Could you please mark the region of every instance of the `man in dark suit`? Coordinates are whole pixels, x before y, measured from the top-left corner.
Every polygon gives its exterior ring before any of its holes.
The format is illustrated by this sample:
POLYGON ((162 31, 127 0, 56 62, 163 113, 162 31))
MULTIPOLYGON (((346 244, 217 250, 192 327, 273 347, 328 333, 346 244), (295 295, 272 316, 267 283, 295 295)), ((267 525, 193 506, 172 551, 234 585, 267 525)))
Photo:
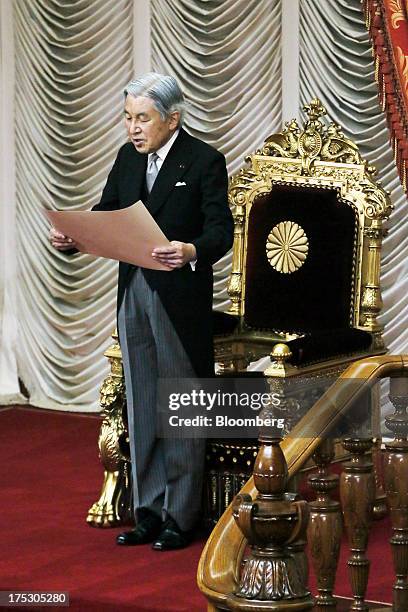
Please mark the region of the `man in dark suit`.
MULTIPOLYGON (((171 243, 168 247, 154 248, 152 256, 167 267, 169 271, 141 269, 121 262, 119 268, 118 301, 118 325, 126 382, 136 522, 135 530, 119 534, 117 544, 130 545, 152 542, 155 550, 166 550, 183 547, 189 543, 194 525, 199 517, 204 456, 204 440, 197 439, 187 440, 157 439, 156 434, 157 379, 207 377, 213 375, 212 306, 213 286, 212 265, 232 247, 233 223, 227 200, 227 174, 224 156, 205 143, 191 136, 181 127, 184 109, 184 97, 174 77, 150 73, 130 82, 125 91, 125 121, 130 142, 121 147, 104 189, 101 200, 94 210, 113 210, 129 206, 139 199, 143 201, 171 243)), ((57 249, 68 250, 75 246, 71 240, 52 229, 51 242, 57 249)))

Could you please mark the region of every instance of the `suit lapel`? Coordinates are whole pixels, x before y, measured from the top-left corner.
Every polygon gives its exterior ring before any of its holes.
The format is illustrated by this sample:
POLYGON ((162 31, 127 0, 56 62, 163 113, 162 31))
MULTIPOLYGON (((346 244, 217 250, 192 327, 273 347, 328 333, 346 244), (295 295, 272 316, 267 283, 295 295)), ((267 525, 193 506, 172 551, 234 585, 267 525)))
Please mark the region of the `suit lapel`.
POLYGON ((148 154, 139 154, 136 150, 132 150, 132 157, 126 172, 126 192, 125 205, 127 206, 132 204, 141 199, 143 200, 145 176, 146 173, 148 154))
POLYGON ((155 214, 165 202, 169 194, 176 184, 184 174, 192 162, 192 156, 190 144, 188 140, 188 134, 181 128, 180 132, 165 159, 156 179, 148 200, 148 208, 151 214, 155 214))

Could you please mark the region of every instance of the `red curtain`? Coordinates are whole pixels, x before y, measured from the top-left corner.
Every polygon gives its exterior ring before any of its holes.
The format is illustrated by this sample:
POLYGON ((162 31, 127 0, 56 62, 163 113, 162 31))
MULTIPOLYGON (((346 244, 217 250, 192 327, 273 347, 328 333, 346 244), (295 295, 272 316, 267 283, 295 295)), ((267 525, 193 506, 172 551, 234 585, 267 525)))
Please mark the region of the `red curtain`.
POLYGON ((401 181, 406 192, 408 188, 408 0, 363 0, 368 30, 371 36, 376 64, 376 77, 378 82, 380 102, 386 114, 396 161, 401 181))

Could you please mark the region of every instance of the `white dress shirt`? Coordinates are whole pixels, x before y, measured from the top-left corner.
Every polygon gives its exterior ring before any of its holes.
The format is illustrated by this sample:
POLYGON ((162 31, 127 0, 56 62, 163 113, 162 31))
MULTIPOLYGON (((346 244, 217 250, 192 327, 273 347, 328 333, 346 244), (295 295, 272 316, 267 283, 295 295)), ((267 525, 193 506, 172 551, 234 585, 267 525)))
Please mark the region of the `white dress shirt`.
MULTIPOLYGON (((156 164, 159 171, 160 171, 162 165, 173 144, 177 137, 179 133, 180 129, 177 129, 169 140, 161 147, 155 152, 158 157, 156 164)), ((152 156, 154 152, 148 154, 148 167, 150 163, 152 156)))

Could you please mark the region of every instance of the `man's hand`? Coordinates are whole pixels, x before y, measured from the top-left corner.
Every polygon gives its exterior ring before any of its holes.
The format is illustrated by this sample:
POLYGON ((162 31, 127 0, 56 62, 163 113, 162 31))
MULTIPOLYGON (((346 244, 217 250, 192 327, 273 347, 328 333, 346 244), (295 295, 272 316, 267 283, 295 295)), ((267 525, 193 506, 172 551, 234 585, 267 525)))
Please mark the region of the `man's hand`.
POLYGON ((193 261, 197 258, 195 246, 193 244, 176 241, 171 241, 171 246, 163 247, 158 247, 153 250, 152 255, 155 260, 167 266, 171 269, 181 268, 186 264, 193 261))
POLYGON ((58 231, 52 226, 49 233, 49 239, 52 246, 57 249, 61 251, 66 251, 75 248, 76 246, 75 242, 70 238, 58 231))

